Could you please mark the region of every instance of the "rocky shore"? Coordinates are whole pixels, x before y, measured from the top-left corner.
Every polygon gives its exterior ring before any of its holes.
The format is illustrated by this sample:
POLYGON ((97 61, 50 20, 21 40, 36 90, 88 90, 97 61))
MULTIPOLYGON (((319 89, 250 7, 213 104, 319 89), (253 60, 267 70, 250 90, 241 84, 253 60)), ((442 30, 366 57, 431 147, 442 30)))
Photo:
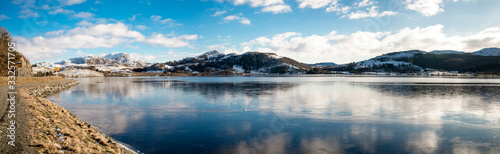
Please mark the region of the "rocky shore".
POLYGON ((33 86, 31 86, 24 88, 29 95, 36 97, 42 97, 59 92, 66 89, 74 86, 79 84, 79 82, 75 80, 69 80, 65 81, 59 82, 54 83, 44 84, 33 86))
MULTIPOLYGON (((131 151, 117 143, 110 137, 99 131, 99 129, 81 120, 64 108, 49 101, 42 97, 53 94, 74 86, 79 82, 75 80, 64 80, 41 83, 31 83, 18 86, 18 108, 26 114, 15 118, 19 123, 17 129, 20 133, 18 144, 14 147, 8 147, 2 148, 3 152, 13 152, 21 150, 24 153, 111 153, 119 153, 130 154, 135 152, 131 151)), ((6 122, 3 120, 2 125, 6 122)))

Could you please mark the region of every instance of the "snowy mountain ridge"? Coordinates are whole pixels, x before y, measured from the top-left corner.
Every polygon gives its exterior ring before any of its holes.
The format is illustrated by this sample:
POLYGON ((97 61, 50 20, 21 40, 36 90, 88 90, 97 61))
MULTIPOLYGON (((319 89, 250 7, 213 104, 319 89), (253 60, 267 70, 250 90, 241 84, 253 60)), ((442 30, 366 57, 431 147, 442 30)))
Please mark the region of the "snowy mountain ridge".
POLYGON ((129 67, 144 67, 148 65, 148 63, 147 62, 143 60, 139 60, 135 58, 130 56, 129 54, 121 52, 115 52, 117 53, 113 53, 103 56, 103 57, 95 55, 91 55, 83 57, 79 57, 71 58, 67 60, 64 60, 60 62, 54 63, 55 64, 66 66, 76 64, 98 65, 121 65, 129 67))
POLYGON ((500 48, 486 48, 482 49, 478 51, 471 53, 474 55, 489 56, 500 56, 500 48))

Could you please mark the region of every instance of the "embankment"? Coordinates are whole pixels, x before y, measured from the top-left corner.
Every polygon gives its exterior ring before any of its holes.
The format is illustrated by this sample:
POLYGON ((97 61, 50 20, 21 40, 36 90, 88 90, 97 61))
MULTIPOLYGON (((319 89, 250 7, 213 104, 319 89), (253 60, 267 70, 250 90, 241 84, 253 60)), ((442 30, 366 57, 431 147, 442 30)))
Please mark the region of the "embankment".
POLYGON ((42 97, 56 93, 71 87, 77 85, 79 81, 73 80, 63 80, 57 81, 41 83, 34 83, 17 86, 20 88, 18 92, 20 110, 25 110, 26 115, 17 120, 25 120, 26 125, 21 125, 16 129, 26 131, 24 137, 27 139, 18 145, 28 147, 22 150, 26 152, 31 151, 38 153, 127 153, 136 153, 126 149, 117 143, 113 141, 113 139, 99 131, 99 129, 81 120, 64 108, 49 101, 42 97))

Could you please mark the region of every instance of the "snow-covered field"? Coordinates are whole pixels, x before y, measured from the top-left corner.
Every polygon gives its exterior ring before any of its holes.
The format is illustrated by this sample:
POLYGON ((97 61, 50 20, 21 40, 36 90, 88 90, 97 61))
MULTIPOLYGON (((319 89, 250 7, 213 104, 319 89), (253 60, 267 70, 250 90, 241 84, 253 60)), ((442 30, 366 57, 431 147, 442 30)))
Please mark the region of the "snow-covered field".
POLYGON ((67 77, 104 77, 104 74, 100 72, 90 70, 86 69, 65 69, 65 70, 58 72, 56 72, 56 74, 63 75, 67 77))

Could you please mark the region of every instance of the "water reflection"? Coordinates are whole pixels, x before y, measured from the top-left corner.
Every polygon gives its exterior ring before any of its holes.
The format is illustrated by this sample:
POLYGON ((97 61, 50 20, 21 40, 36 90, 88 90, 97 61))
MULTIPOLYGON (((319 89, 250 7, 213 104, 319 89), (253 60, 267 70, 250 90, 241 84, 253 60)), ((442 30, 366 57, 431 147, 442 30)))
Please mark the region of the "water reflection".
POLYGON ((79 79, 80 85, 49 99, 67 108, 79 117, 97 126, 115 138, 150 153, 172 152, 177 153, 325 153, 395 153, 408 152, 425 153, 500 152, 499 146, 500 92, 500 80, 482 79, 376 78, 312 77, 175 77, 168 78, 148 77, 146 78, 89 78, 79 79))

